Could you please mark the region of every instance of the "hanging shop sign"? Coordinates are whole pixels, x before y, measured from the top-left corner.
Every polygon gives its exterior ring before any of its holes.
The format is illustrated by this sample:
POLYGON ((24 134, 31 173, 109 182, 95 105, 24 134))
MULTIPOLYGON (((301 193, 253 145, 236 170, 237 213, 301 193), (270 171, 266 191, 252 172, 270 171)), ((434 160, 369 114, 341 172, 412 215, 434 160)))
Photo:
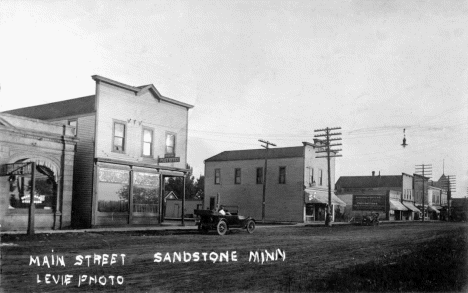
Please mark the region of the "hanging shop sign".
POLYGON ((159 158, 158 161, 160 163, 169 163, 180 162, 180 157, 166 157, 164 158, 159 158))

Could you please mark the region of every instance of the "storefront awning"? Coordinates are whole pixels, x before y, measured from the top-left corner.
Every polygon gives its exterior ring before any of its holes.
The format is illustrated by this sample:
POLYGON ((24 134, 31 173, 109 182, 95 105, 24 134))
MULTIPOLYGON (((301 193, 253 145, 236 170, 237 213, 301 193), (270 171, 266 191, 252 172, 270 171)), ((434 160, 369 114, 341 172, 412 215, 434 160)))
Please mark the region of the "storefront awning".
POLYGON ((413 203, 409 202, 403 202, 404 207, 405 206, 410 210, 414 212, 419 212, 417 213, 422 212, 417 208, 415 207, 413 203))
MULTIPOLYGON (((307 203, 324 204, 328 204, 328 192, 324 191, 316 190, 306 190, 305 193, 305 202, 307 203)), ((340 199, 332 192, 331 195, 331 201, 332 205, 345 206, 347 204, 340 199)))
POLYGON ((434 206, 428 206, 428 210, 431 211, 438 213, 440 213, 439 209, 438 211, 434 206))
POLYGON ((392 210, 407 211, 408 209, 400 202, 396 200, 391 200, 390 198, 390 209, 392 210))

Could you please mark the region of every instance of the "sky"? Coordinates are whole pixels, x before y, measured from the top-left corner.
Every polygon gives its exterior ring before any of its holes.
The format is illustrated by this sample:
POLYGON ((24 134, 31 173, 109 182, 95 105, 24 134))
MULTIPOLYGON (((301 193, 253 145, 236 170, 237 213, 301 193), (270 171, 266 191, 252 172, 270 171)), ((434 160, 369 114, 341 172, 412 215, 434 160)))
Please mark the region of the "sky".
POLYGON ((226 150, 262 148, 259 139, 271 141, 279 147, 298 146, 304 141, 313 142, 315 129, 341 126, 342 158, 336 159, 336 176, 369 175, 374 171, 382 175, 413 174, 417 164, 432 164, 432 177, 436 180, 443 174, 456 176, 456 197, 468 195, 468 15, 468 1, 328 1, 39 1, 17 1, 1 0, 0 8, 0 111, 69 99, 93 94, 96 86, 91 76, 96 74, 130 85, 154 84, 162 95, 194 105, 189 113, 188 162, 193 168, 196 177, 204 173, 204 160, 226 150), (401 147, 404 128, 408 146, 401 147))

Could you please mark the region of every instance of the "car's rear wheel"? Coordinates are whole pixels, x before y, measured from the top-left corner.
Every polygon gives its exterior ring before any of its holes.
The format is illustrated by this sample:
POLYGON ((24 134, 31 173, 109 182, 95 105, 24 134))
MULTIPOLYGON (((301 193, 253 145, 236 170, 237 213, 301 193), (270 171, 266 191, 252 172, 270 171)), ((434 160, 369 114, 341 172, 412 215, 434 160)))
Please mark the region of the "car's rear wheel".
POLYGON ((247 228, 247 232, 249 233, 253 233, 253 232, 255 229, 255 222, 253 220, 249 220, 247 223, 246 228, 247 228))
POLYGON ((225 235, 227 233, 228 229, 227 223, 224 221, 220 221, 217 226, 217 231, 219 235, 225 235))

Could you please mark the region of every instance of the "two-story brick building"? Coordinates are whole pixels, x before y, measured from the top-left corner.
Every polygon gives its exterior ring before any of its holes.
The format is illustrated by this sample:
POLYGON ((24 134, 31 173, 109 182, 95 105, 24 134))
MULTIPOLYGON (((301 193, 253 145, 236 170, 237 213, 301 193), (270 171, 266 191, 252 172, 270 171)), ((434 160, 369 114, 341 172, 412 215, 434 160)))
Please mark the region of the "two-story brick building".
MULTIPOLYGON (((323 158, 316 158, 316 149, 321 147, 317 140, 313 143, 304 142, 302 147, 269 148, 268 153, 265 192, 265 221, 288 221, 297 222, 325 220, 325 208, 328 203, 328 193, 327 160, 323 158)), ((205 190, 204 207, 214 209, 221 204, 227 206, 238 206, 239 214, 251 216, 258 220, 262 219, 263 185, 265 174, 264 168, 266 149, 245 150, 225 151, 205 160, 205 190)), ((332 204, 337 206, 346 204, 332 194, 332 204)), ((331 182, 334 182, 335 159, 331 159, 331 182)))
POLYGON ((59 229, 71 226, 71 221, 73 164, 77 140, 74 135, 74 128, 70 126, 62 126, 39 120, 2 113, 0 113, 0 221, 1 231, 26 230, 28 226, 30 199, 33 192, 33 202, 35 203, 33 227, 39 229, 59 229), (34 171, 34 184, 32 176, 34 171), (32 169, 32 163, 36 165, 32 169), (34 191, 30 190, 34 186, 34 191))
POLYGON ((79 140, 76 151, 73 182, 73 224, 78 227, 86 227, 108 225, 117 226, 137 224, 153 224, 161 222, 162 184, 165 176, 182 176, 186 173, 188 110, 194 106, 161 95, 154 85, 131 86, 95 74, 92 78, 96 84, 94 95, 42 105, 7 111, 11 114, 45 120, 54 123, 76 126, 76 136, 79 140))

